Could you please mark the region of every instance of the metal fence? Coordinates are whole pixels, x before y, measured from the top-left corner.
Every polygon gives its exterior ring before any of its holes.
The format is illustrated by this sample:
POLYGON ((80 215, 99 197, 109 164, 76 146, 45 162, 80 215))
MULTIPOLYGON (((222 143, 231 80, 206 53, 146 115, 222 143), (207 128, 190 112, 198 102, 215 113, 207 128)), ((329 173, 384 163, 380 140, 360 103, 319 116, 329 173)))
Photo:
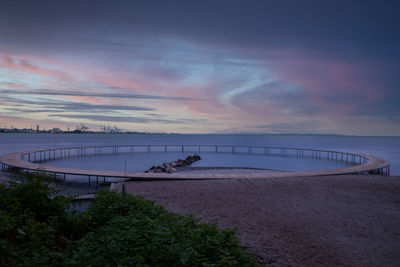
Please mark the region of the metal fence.
POLYGON ((40 163, 53 160, 59 160, 77 157, 94 156, 126 154, 132 153, 173 152, 240 154, 269 155, 287 157, 306 157, 311 158, 345 162, 355 166, 360 165, 366 167, 359 171, 349 172, 350 168, 344 168, 340 174, 355 173, 373 173, 383 175, 390 175, 390 163, 384 160, 370 156, 347 152, 343 152, 327 150, 281 147, 255 146, 215 145, 177 145, 173 144, 159 145, 125 145, 103 146, 93 146, 58 148, 40 150, 24 152, 13 154, 8 157, 6 156, 1 159, 1 167, 3 171, 13 170, 29 172, 41 170, 49 174, 59 175, 65 180, 67 175, 79 175, 88 177, 89 185, 93 176, 97 185, 101 179, 106 182, 106 177, 111 178, 132 178, 146 180, 155 179, 156 181, 159 177, 150 177, 149 174, 130 173, 106 172, 99 173, 98 171, 61 169, 56 167, 35 165, 34 163, 40 163), (367 164, 372 159, 380 161, 375 164, 367 164))
POLYGON ((57 148, 33 151, 21 154, 21 160, 35 163, 39 163, 52 160, 56 160, 77 157, 111 155, 135 153, 168 152, 212 153, 252 154, 265 155, 269 155, 297 157, 307 157, 312 158, 346 162, 355 165, 364 164, 368 162, 368 157, 363 155, 347 152, 343 152, 327 150, 297 148, 279 147, 249 146, 217 145, 118 145, 116 146, 93 146, 79 147, 57 148))

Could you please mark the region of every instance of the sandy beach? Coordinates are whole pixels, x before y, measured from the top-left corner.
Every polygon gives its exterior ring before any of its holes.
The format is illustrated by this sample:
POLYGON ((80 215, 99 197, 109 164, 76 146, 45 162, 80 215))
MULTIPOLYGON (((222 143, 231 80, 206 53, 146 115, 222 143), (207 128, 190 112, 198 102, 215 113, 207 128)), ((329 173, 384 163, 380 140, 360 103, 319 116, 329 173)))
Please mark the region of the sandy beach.
MULTIPOLYGON (((400 177, 388 177, 369 175, 344 175, 319 177, 221 180, 195 181, 141 182, 126 182, 127 193, 141 196, 164 206, 170 211, 185 214, 194 214, 203 221, 217 223, 222 228, 238 227, 237 232, 243 245, 247 246, 251 252, 268 264, 280 266, 400 266, 400 177)), ((116 188, 121 190, 121 183, 116 188)))

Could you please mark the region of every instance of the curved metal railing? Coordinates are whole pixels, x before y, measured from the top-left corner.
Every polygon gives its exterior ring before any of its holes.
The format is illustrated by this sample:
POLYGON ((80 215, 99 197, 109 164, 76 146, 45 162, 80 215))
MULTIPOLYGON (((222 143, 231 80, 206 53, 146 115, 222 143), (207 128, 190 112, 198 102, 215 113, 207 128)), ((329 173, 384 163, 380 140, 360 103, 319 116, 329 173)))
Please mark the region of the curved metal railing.
MULTIPOLYGON (((354 166, 332 170, 287 173, 286 176, 324 175, 358 173, 374 173, 384 175, 390 175, 390 163, 383 159, 368 155, 346 152, 327 150, 284 147, 250 146, 218 145, 194 145, 190 144, 184 145, 169 144, 165 145, 121 145, 93 146, 58 148, 47 149, 23 152, 7 155, 1 158, 2 170, 9 168, 22 170, 27 172, 40 170, 48 173, 57 174, 63 174, 65 179, 66 175, 81 175, 88 176, 90 181, 90 176, 101 177, 107 177, 145 179, 181 179, 185 177, 181 174, 173 173, 172 174, 136 173, 129 173, 61 168, 35 164, 53 160, 66 159, 66 158, 90 156, 99 156, 109 154, 134 153, 171 152, 214 153, 251 154, 284 156, 287 157, 307 157, 311 158, 347 162, 354 166)), ((228 174, 222 175, 208 175, 184 174, 190 178, 199 178, 206 179, 210 178, 249 177, 249 175, 232 175, 228 174)), ((264 177, 269 176, 264 174, 264 177)))

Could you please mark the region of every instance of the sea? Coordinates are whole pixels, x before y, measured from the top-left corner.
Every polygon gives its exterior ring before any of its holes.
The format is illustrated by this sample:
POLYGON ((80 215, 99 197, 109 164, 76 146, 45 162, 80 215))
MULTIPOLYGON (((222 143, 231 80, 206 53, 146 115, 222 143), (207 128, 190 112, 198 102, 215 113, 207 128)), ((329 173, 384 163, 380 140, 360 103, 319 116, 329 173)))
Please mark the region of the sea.
MULTIPOLYGON (((400 137, 374 137, 331 135, 266 134, 204 134, 200 135, 192 134, 46 134, 0 133, 0 157, 6 154, 30 150, 69 147, 92 146, 135 145, 214 145, 288 147, 318 149, 367 154, 383 158, 391 162, 391 175, 400 175, 400 137)), ((350 165, 341 161, 296 157, 287 157, 276 155, 267 156, 263 155, 238 153, 213 153, 206 152, 200 153, 201 159, 192 166, 197 167, 246 167, 285 171, 301 171, 331 169, 342 168, 350 165)), ((115 171, 142 172, 153 166, 161 165, 163 162, 172 161, 195 154, 191 152, 153 152, 151 153, 139 153, 97 156, 50 161, 44 163, 48 165, 73 168, 115 171)))

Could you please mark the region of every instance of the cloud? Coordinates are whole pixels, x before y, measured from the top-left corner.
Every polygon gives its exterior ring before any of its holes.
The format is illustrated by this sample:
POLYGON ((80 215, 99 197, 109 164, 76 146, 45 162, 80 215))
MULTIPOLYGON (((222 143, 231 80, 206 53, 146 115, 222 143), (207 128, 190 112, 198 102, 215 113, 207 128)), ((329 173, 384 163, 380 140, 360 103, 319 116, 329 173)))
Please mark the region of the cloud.
MULTIPOLYGON (((302 93, 308 105, 315 108, 319 115, 334 117, 357 115, 364 112, 378 116, 386 116, 382 109, 375 108, 380 105, 385 105, 391 102, 395 99, 400 100, 397 85, 399 80, 392 72, 396 64, 386 64, 386 68, 384 62, 364 59, 363 61, 325 58, 294 57, 285 61, 276 61, 271 70, 276 79, 286 83, 294 84, 302 89, 302 93)), ((306 106, 303 110, 307 110, 306 106)))
POLYGON ((5 108, 5 110, 10 111, 16 112, 19 113, 49 113, 62 112, 66 112, 58 109, 35 109, 17 108, 5 108))
POLYGON ((155 5, 150 1, 120 1, 116 5, 103 0, 81 2, 76 0, 51 2, 39 0, 32 3, 0 3, 0 89, 0 112, 19 112, 18 115, 33 119, 47 116, 46 112, 65 121, 61 115, 94 121, 102 116, 107 120, 119 120, 127 122, 150 123, 149 118, 172 124, 164 126, 177 132, 204 129, 211 132, 233 129, 244 131, 265 129, 278 132, 330 129, 346 130, 349 124, 355 132, 370 120, 372 129, 378 127, 374 118, 386 120, 388 124, 396 124, 400 115, 399 75, 400 41, 396 26, 400 23, 396 4, 365 3, 340 0, 327 3, 307 0, 287 4, 287 1, 246 1, 246 3, 204 0, 195 3, 173 0, 155 5), (199 125, 183 123, 188 118, 199 125))
POLYGON ((304 93, 304 89, 293 84, 279 81, 275 81, 273 82, 267 83, 256 86, 236 95, 232 99, 232 104, 242 109, 243 112, 251 113, 260 116, 275 116, 278 114, 284 114, 288 115, 293 114, 297 115, 301 114, 306 115, 311 115, 319 109, 311 104, 304 93))
POLYGON ((68 103, 63 103, 56 105, 49 105, 48 108, 58 108, 64 111, 82 112, 83 111, 110 111, 117 110, 136 111, 152 111, 156 110, 152 108, 133 106, 115 105, 109 104, 111 105, 99 105, 83 103, 77 103, 72 102, 68 103))
POLYGON ((118 116, 96 115, 87 115, 81 114, 77 115, 73 114, 69 115, 70 114, 51 114, 50 117, 58 117, 72 119, 85 119, 97 122, 109 121, 112 122, 117 122, 140 123, 163 123, 170 124, 168 123, 181 124, 185 124, 198 122, 201 120, 181 119, 174 120, 168 119, 158 119, 142 117, 124 116, 118 116))
POLYGON ((20 71, 32 74, 39 76, 51 77, 57 80, 69 80, 73 77, 65 71, 51 69, 40 67, 31 63, 25 56, 15 58, 8 55, 2 55, 0 58, 0 66, 6 69, 13 71, 20 71))
POLYGON ((137 99, 160 100, 183 101, 199 101, 200 99, 191 98, 185 97, 176 97, 157 95, 138 94, 132 93, 125 93, 127 94, 119 93, 96 93, 73 91, 55 91, 46 89, 25 91, 0 89, 0 93, 7 94, 13 94, 34 95, 38 95, 61 96, 84 96, 91 97, 114 98, 120 98, 137 99))
POLYGON ((100 112, 109 111, 116 111, 120 110, 127 111, 155 111, 155 109, 153 108, 138 106, 119 105, 109 104, 100 105, 98 104, 92 104, 81 102, 77 102, 61 100, 47 101, 41 101, 39 100, 35 101, 24 99, 8 97, 1 96, 0 99, 6 102, 18 104, 22 108, 8 108, 8 110, 12 110, 22 112, 64 112, 68 111, 75 112, 85 112, 96 111, 100 112), (32 106, 38 106, 42 109, 27 109, 25 105, 32 106))
MULTIPOLYGON (((182 36, 186 38, 209 39, 227 43, 247 43, 263 46, 270 43, 286 44, 295 42, 300 38, 318 40, 342 40, 348 42, 386 44, 399 42, 396 25, 400 24, 397 12, 398 4, 394 1, 384 4, 373 1, 342 1, 333 1, 323 2, 316 0, 292 1, 250 1, 243 2, 206 0, 193 2, 177 0, 154 4, 154 1, 118 1, 114 3, 103 0, 81 2, 73 0, 52 2, 46 1, 2 3, 0 11, 0 30, 7 34, 10 40, 21 44, 53 46, 71 45, 71 37, 82 40, 90 33, 98 35, 113 32, 137 35, 150 32, 156 35, 164 34, 168 36, 182 36)), ((305 45, 313 44, 305 41, 305 45)))
MULTIPOLYGON (((17 116, 2 114, 0 114, 0 124, 4 124, 0 126, 0 127, 4 125, 5 126, 12 126, 22 128, 39 124, 42 126, 49 127, 47 128, 66 126, 72 123, 65 122, 58 120, 36 118, 36 119, 32 120, 32 118, 21 117, 17 116)), ((93 127, 96 125, 92 124, 89 126, 93 127)))

